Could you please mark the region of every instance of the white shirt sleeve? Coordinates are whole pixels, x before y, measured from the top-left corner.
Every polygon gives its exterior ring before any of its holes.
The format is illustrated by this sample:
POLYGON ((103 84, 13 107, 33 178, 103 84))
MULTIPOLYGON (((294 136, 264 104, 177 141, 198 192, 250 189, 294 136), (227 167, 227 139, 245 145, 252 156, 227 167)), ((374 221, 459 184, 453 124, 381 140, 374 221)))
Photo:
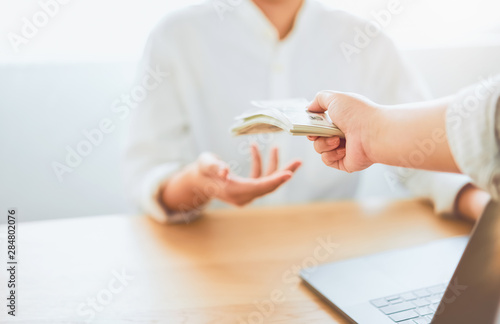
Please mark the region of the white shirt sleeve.
POLYGON ((393 168, 397 174, 400 182, 411 191, 414 196, 430 199, 433 203, 435 213, 444 217, 453 217, 455 214, 455 209, 456 199, 460 191, 468 184, 472 182, 468 176, 456 174, 399 168, 393 168))
POLYGON ((500 106, 500 75, 495 78, 490 78, 463 90, 456 95, 447 110, 446 122, 448 141, 453 155, 458 166, 463 173, 469 175, 479 187, 489 192, 494 200, 498 200, 500 191, 500 106))
POLYGON ((129 127, 124 159, 124 167, 127 190, 131 198, 141 210, 160 222, 174 223, 181 222, 188 222, 198 217, 200 213, 199 209, 184 212, 174 212, 166 210, 160 202, 159 193, 161 185, 184 166, 195 160, 192 136, 190 130, 189 118, 177 95, 175 79, 175 65, 170 63, 175 60, 174 55, 167 45, 167 38, 158 31, 154 31, 149 38, 139 70, 136 87, 131 92, 130 117, 124 113, 123 117, 128 119, 129 127), (136 90, 139 86, 145 91, 136 90), (133 97, 135 90, 137 98, 133 97))
MULTIPOLYGON (((374 75, 384 75, 385 77, 371 83, 378 85, 378 93, 383 94, 388 92, 390 93, 382 96, 378 102, 384 104, 399 104, 409 102, 422 101, 431 99, 431 95, 428 92, 424 83, 418 74, 409 67, 399 54, 391 40, 382 34, 377 43, 372 44, 374 51, 378 51, 384 55, 383 59, 385 63, 379 65, 380 72, 374 75)), ((415 196, 429 199, 433 202, 435 214, 445 217, 450 217, 454 216, 454 209, 456 198, 465 185, 471 183, 471 179, 466 176, 449 173, 444 173, 419 170, 413 170, 388 166, 386 169, 396 177, 390 177, 396 179, 415 196)))

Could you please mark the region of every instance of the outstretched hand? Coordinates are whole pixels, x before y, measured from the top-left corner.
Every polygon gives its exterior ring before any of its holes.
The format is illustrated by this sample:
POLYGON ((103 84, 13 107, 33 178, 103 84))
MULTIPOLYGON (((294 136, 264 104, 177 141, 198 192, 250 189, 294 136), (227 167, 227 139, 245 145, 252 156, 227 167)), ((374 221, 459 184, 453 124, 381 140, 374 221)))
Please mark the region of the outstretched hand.
POLYGON ((239 176, 231 173, 227 164, 212 153, 205 153, 201 154, 197 162, 199 173, 207 181, 203 181, 213 192, 214 197, 234 205, 241 206, 248 204, 257 198, 263 196, 272 192, 290 179, 294 173, 301 165, 301 161, 297 160, 293 160, 282 169, 277 168, 279 167, 278 148, 272 148, 269 161, 266 171, 263 172, 262 160, 260 152, 257 146, 254 143, 251 147, 252 163, 251 175, 248 178, 239 176))

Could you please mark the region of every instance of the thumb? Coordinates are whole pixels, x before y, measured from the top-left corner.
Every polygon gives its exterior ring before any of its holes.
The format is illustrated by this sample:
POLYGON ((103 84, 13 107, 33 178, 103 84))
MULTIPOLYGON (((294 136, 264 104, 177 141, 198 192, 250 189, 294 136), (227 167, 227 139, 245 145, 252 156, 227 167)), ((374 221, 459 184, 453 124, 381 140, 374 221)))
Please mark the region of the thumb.
POLYGON ((227 164, 223 161, 218 158, 215 154, 209 152, 205 152, 199 155, 198 163, 201 173, 207 176, 214 177, 219 176, 217 177, 226 178, 229 168, 227 164))
POLYGON ((315 97, 311 103, 308 107, 308 111, 312 112, 321 113, 326 112, 331 104, 335 99, 337 92, 326 90, 317 93, 315 97))

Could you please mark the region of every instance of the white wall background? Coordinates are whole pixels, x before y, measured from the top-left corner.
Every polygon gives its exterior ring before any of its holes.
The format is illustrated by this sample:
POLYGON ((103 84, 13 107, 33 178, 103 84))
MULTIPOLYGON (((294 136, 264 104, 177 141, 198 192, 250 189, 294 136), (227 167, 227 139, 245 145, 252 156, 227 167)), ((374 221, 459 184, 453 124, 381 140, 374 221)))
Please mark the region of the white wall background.
MULTIPOLYGON (((57 0, 0 0, 0 61, 54 61, 68 60, 73 61, 104 60, 134 60, 138 58, 148 33, 158 20, 168 12, 178 7, 199 2, 198 0, 63 0, 69 3, 60 6, 59 10, 39 32, 18 52, 14 51, 8 39, 8 33, 20 33, 24 17, 31 20, 41 9, 40 4, 57 0)), ((495 0, 319 0, 341 9, 344 9, 367 19, 374 19, 374 14, 386 8, 393 2, 397 2, 402 9, 400 14, 393 16, 390 23, 384 30, 402 47, 417 47, 496 42, 500 33, 500 20, 497 15, 500 10, 500 1, 495 0)), ((222 3, 237 3, 241 0, 213 0, 222 3)))
MULTIPOLYGON (((150 29, 167 11, 191 1, 156 0, 70 1, 25 45, 16 53, 8 40, 9 33, 20 33, 23 17, 31 18, 40 8, 39 1, 0 0, 0 211, 10 207, 18 207, 24 220, 31 220, 131 212, 123 193, 119 169, 121 136, 125 125, 114 118, 109 108, 113 100, 131 89, 136 63, 150 29), (65 176, 60 183, 51 168, 51 162, 64 160, 67 145, 74 146, 84 138, 82 132, 96 127, 102 118, 112 118, 116 127, 71 174, 65 176)), ((435 95, 445 95, 492 73, 500 73, 500 26, 498 18, 498 1, 482 0, 476 1, 422 0, 402 3, 405 9, 400 15, 394 17, 386 31, 393 36, 408 58, 424 76, 435 95)), ((330 1, 371 20, 373 11, 383 9, 389 2, 376 0, 348 1, 330 1)), ((364 195, 385 194, 387 190, 378 188, 381 182, 374 173, 365 183, 364 195)))

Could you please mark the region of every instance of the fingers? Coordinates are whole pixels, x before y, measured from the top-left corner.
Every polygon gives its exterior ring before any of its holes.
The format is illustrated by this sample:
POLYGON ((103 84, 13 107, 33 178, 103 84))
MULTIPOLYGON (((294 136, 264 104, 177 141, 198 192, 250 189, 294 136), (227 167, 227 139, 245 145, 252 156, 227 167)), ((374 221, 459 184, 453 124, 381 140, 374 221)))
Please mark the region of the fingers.
POLYGON ((308 111, 321 113, 327 111, 331 103, 335 98, 335 93, 336 92, 324 90, 326 91, 321 91, 317 93, 314 99, 311 103, 308 108, 308 111))
POLYGON ((251 174, 250 177, 253 178, 259 178, 262 174, 262 161, 260 152, 256 144, 254 142, 251 146, 252 164, 251 174))
POLYGON ((339 137, 327 137, 329 138, 323 137, 318 137, 314 142, 314 148, 316 152, 322 154, 322 153, 331 151, 338 148, 341 142, 339 137))
POLYGON ((287 166, 286 170, 276 171, 270 175, 255 179, 251 178, 244 178, 236 176, 229 176, 227 190, 221 197, 223 200, 238 206, 243 206, 260 197, 272 192, 289 180, 293 176, 293 172, 301 165, 301 161, 294 161, 287 166))
POLYGON ((275 190, 291 178, 293 174, 292 172, 287 170, 282 170, 284 171, 279 171, 275 172, 271 175, 258 179, 254 185, 253 192, 254 196, 257 197, 267 194, 275 190))
POLYGON ((259 197, 267 194, 275 190, 287 181, 292 177, 292 171, 277 171, 271 175, 255 179, 247 178, 243 178, 236 176, 229 176, 228 181, 227 192, 224 192, 219 198, 225 201, 238 206, 243 206, 249 203, 259 197))
POLYGON ((270 154, 269 163, 266 173, 266 175, 269 175, 277 171, 279 163, 279 154, 278 149, 277 147, 273 147, 271 150, 270 154))
MULTIPOLYGON (((256 144, 252 144, 251 148, 252 156, 252 161, 253 161, 252 165, 251 178, 257 179, 262 176, 262 160, 260 152, 256 144)), ((277 147, 273 147, 270 152, 269 163, 265 175, 268 176, 274 173, 278 170, 279 162, 279 151, 277 147)), ((301 165, 301 161, 294 161, 288 165, 284 170, 288 170, 293 172, 301 165)))
POLYGON ((314 141, 320 137, 318 136, 307 136, 307 139, 311 141, 314 141))
POLYGON ((302 162, 299 160, 295 160, 291 162, 282 170, 287 171, 289 171, 293 173, 302 165, 302 162))
POLYGON ((345 158, 346 154, 346 149, 344 148, 340 148, 332 151, 322 153, 321 156, 322 160, 327 166, 334 167, 338 169, 339 161, 340 161, 345 158))

